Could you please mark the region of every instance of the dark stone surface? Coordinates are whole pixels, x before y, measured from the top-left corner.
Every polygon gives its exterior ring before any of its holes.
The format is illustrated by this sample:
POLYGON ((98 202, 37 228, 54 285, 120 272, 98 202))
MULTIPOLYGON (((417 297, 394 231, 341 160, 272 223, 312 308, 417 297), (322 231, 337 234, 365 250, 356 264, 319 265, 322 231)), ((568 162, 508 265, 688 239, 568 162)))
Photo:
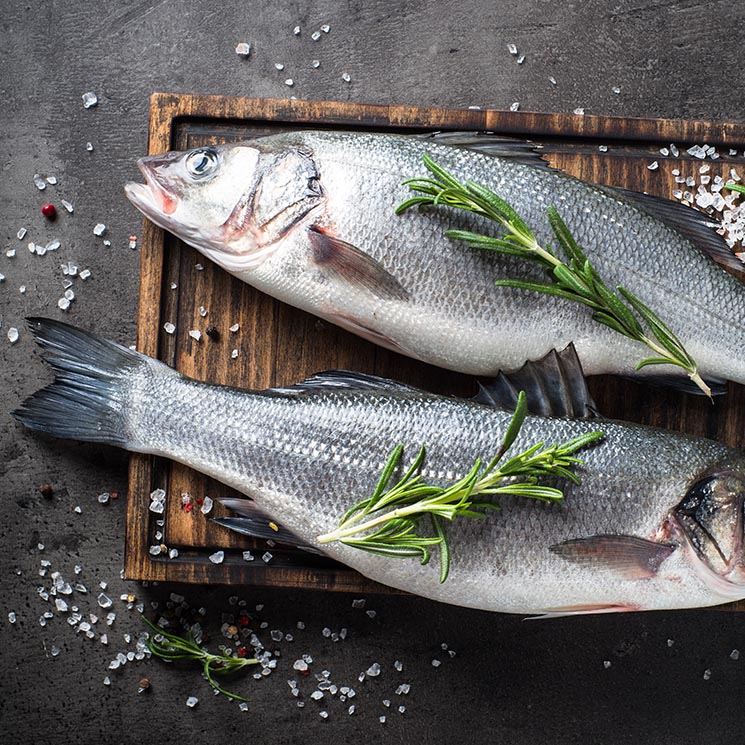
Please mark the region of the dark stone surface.
MULTIPOLYGON (((296 592, 240 590, 250 609, 262 602, 269 627, 290 631, 299 619, 307 624, 291 644, 283 643, 279 671, 263 681, 241 676, 230 683, 251 699, 249 714, 211 693, 195 669, 179 670, 154 662, 128 664, 104 687, 108 663, 141 628, 137 614, 118 598, 123 592, 163 604, 173 588, 144 588, 119 580, 123 549, 124 498, 100 506, 95 497, 104 490, 126 492, 126 456, 112 450, 44 440, 21 431, 7 413, 48 377, 25 330, 17 344, 10 346, 5 331, 31 313, 60 317, 61 263, 70 260, 94 273, 86 283, 76 279, 71 321, 129 344, 134 339, 139 253, 128 248, 128 235, 140 233, 140 217, 124 198, 121 185, 136 174, 134 159, 145 152, 149 93, 156 90, 452 106, 480 105, 566 112, 583 105, 588 113, 742 120, 745 98, 738 61, 745 11, 740 3, 638 0, 575 2, 427 2, 423 0, 320 2, 9 2, 0 7, 0 49, 2 178, 0 182, 0 272, 8 277, 0 287, 0 487, 4 515, 0 523, 0 701, 3 743, 353 742, 357 741, 539 743, 742 743, 744 662, 729 659, 732 648, 745 648, 745 615, 707 611, 596 617, 537 622, 437 605, 417 598, 368 597, 375 619, 351 607, 351 597, 296 592), (76 592, 67 600, 104 617, 94 598, 105 580, 117 613, 107 647, 74 631, 59 612, 42 628, 37 619, 49 607, 35 588, 52 583, 37 576, 42 558, 71 581, 78 563, 89 595, 76 592), (287 685, 292 661, 306 651, 314 656, 313 671, 329 669, 338 685, 355 685, 357 697, 344 705, 328 697, 298 710, 287 685), (52 198, 72 201, 76 212, 49 224, 39 207, 52 198), (27 240, 44 243, 57 235, 63 243, 58 252, 41 258, 28 253, 27 240), (41 194, 31 181, 34 173, 57 175, 60 183, 41 194), (384 667, 379 678, 358 684, 356 676, 376 660, 384 667), (350 629, 347 641, 334 643, 320 633, 324 627, 350 629), (232 48, 243 39, 253 44, 250 60, 238 59, 232 48), (109 249, 91 231, 99 220, 108 226, 109 249), (100 105, 85 111, 80 94, 96 90, 100 105), (527 56, 520 67, 506 50, 511 41, 527 56), (317 43, 309 35, 324 22, 332 27, 317 43), (408 697, 393 694, 401 680, 413 686, 408 697), (150 678, 152 689, 138 696, 138 680, 150 678), (37 488, 46 481, 55 487, 49 500, 37 488), (184 705, 192 693, 201 699, 194 711, 184 705), (30 231, 23 243, 14 237, 21 225, 30 231), (15 259, 4 256, 10 245, 19 249, 15 259), (401 674, 391 667, 396 658, 405 663, 401 674), (318 718, 321 707, 329 708, 328 722, 318 718), (346 714, 348 703, 357 703, 355 717, 346 714), (441 642, 458 652, 450 660, 441 642)), ((222 613, 232 611, 228 589, 177 588, 195 608, 205 605, 215 645, 222 613)), ((313 681, 299 680, 307 700, 313 681)))

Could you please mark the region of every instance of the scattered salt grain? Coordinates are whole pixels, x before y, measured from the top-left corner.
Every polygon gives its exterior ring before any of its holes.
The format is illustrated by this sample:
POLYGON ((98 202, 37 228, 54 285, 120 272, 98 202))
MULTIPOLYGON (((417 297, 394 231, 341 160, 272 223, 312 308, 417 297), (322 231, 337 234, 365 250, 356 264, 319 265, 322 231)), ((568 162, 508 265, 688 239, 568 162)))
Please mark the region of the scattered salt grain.
POLYGON ((61 203, 66 210, 70 213, 72 214, 74 211, 74 206, 69 202, 63 199, 62 198, 61 203))
POLYGON ((365 607, 366 601, 365 599, 354 599, 352 602, 352 608, 355 608, 360 609, 365 607))
POLYGON ((210 561, 215 564, 221 564, 224 560, 224 551, 220 550, 210 555, 209 558, 210 561))
POLYGON ((670 153, 669 149, 667 147, 663 147, 659 149, 659 153, 664 157, 667 157, 670 153))
POLYGON ((21 227, 17 232, 17 237, 19 240, 23 240, 23 239, 27 233, 27 229, 25 227, 21 227))
POLYGON ((156 545, 151 545, 149 549, 149 554, 153 556, 157 556, 161 554, 162 552, 162 546, 158 544, 154 544, 156 545))
POLYGON ((91 275, 91 273, 89 269, 85 269, 81 271, 79 275, 81 280, 87 280, 91 275))
POLYGON ((235 53, 239 56, 246 58, 250 55, 250 44, 246 42, 241 42, 236 45, 235 49, 235 53))
POLYGON ((186 706, 190 708, 194 708, 198 703, 199 699, 195 696, 191 696, 187 698, 186 702, 186 706))
POLYGON ((558 85, 556 79, 552 76, 551 75, 548 79, 550 83, 554 86, 558 85))
POLYGON ((99 236, 103 235, 106 230, 106 225, 102 223, 98 223, 94 226, 93 231, 94 235, 99 236))
POLYGON ((229 331, 232 333, 236 333, 239 329, 240 327, 238 323, 236 323, 229 327, 229 331))
POLYGON ((312 67, 315 68, 319 68, 321 63, 320 64, 320 60, 314 59, 312 62, 312 67))
POLYGON ((87 142, 85 147, 88 152, 93 152, 94 148, 93 144, 91 142, 87 142))
POLYGON ((604 153, 607 152, 608 152, 608 146, 606 145, 600 145, 598 148, 599 151, 604 153))
POLYGON ((711 669, 706 669, 703 674, 703 679, 706 681, 710 680, 712 673, 711 669))
POLYGON ((63 612, 67 612, 69 607, 67 603, 64 599, 60 598, 55 598, 55 606, 58 611, 63 612))
POLYGON ((172 335, 174 333, 175 329, 176 328, 174 324, 170 322, 166 322, 163 327, 166 332, 167 333, 172 335))
POLYGON ((199 306, 198 311, 201 317, 206 317, 207 313, 207 311, 205 307, 203 306, 199 306))
POLYGON ((325 24, 321 26, 321 31, 324 33, 329 33, 330 29, 330 26, 327 24, 325 24))
POLYGON ((56 646, 52 646, 50 650, 50 653, 52 657, 57 657, 60 653, 61 652, 60 648, 56 646))
POLYGON ((294 81, 292 78, 288 78, 283 82, 289 87, 295 86, 294 85, 294 81))
POLYGON ((189 336, 197 341, 200 341, 202 336, 201 331, 200 331, 196 329, 193 329, 189 331, 189 336))
POLYGON ((351 77, 349 73, 345 72, 341 75, 342 80, 348 83, 351 82, 351 77))
POLYGON ((679 150, 675 144, 671 143, 669 147, 670 147, 670 152, 673 157, 678 157, 679 155, 679 150))
POLYGON ((97 599, 98 605, 102 608, 110 608, 113 602, 105 593, 99 593, 97 599))
POLYGON ((98 102, 97 96, 94 92, 90 91, 82 94, 82 99, 84 108, 88 109, 96 106, 98 102))
POLYGON ((514 102, 510 105, 509 110, 513 112, 514 112, 518 111, 520 107, 520 103, 518 102, 514 102))
POLYGON ((323 692, 319 690, 315 690, 310 694, 310 698, 314 700, 319 700, 323 698, 324 697, 324 693, 323 692))
POLYGON ((295 26, 293 29, 293 34, 297 36, 301 34, 301 27, 299 26, 295 26))
POLYGON ((54 176, 47 176, 46 178, 46 182, 50 185, 56 185, 58 182, 56 177, 54 176))
POLYGON ((653 171, 658 169, 660 164, 656 160, 651 163, 647 165, 648 170, 653 171))
POLYGON ((238 357, 239 353, 238 349, 233 349, 231 353, 231 357, 232 359, 236 359, 238 357))
POLYGON ((441 661, 437 659, 432 659, 431 663, 433 667, 437 668, 441 665, 441 661))
POLYGON ((385 724, 386 722, 386 716, 384 715, 379 716, 379 718, 380 724, 385 724))
POLYGON ((525 54, 521 55, 517 58, 516 62, 518 65, 522 65, 524 62, 526 58, 525 54))
POLYGON ((12 611, 11 610, 8 614, 8 620, 10 624, 15 624, 17 619, 16 613, 12 611))
POLYGON ((621 88, 617 86, 615 86, 612 88, 612 92, 617 95, 620 94, 621 90, 621 88))
POLYGON ((516 56, 518 53, 517 47, 514 43, 510 43, 509 45, 508 43, 508 50, 511 55, 516 56))
POLYGON ((317 41, 320 39, 321 35, 322 34, 318 31, 316 31, 311 34, 311 38, 313 41, 317 41))
POLYGON ((284 65, 283 63, 275 63, 275 68, 279 71, 283 70, 285 66, 284 65))
POLYGON ((253 561, 255 557, 253 555, 251 551, 244 551, 242 555, 244 561, 253 561))
POLYGON ((328 716, 328 712, 325 710, 323 710, 319 712, 319 716, 323 719, 327 719, 329 715, 328 716))
POLYGON ((370 677, 375 677, 379 676, 381 671, 381 667, 379 663, 375 662, 366 670, 366 675, 370 677))
POLYGON ((105 504, 109 503, 110 499, 110 493, 105 492, 98 495, 97 500, 100 504, 105 504))
POLYGON ((270 563, 273 557, 273 556, 270 552, 266 552, 262 555, 261 559, 266 563, 270 563))
POLYGON ((75 294, 73 290, 71 289, 67 289, 64 294, 64 297, 67 301, 72 302, 75 298, 75 294))
POLYGON ((45 180, 41 176, 40 174, 34 174, 33 181, 36 187, 41 191, 45 189, 47 185, 45 180))
POLYGON ((377 613, 375 610, 368 610, 367 609, 366 614, 369 618, 373 619, 376 617, 377 613))
POLYGON ((740 653, 738 649, 733 649, 729 656, 730 658, 731 659, 735 661, 739 660, 740 656, 740 653))
POLYGON ((10 343, 13 344, 17 342, 19 338, 19 334, 18 329, 14 327, 10 327, 7 332, 7 336, 10 343))
POLYGON ((213 500, 209 496, 205 496, 201 508, 201 512, 206 515, 212 510, 213 504, 213 500))
POLYGON ((606 669, 610 668, 612 663, 611 662, 610 660, 604 660, 603 663, 604 668, 606 669))
POLYGON ((0 283, 4 282, 5 280, 5 275, 4 275, 0 273, 0 283))
POLYGON ((21 285, 19 288, 19 293, 21 294, 25 294, 26 292, 26 285, 21 285))
POLYGON ((573 110, 573 114, 578 115, 584 115, 585 113, 585 109, 581 107, 578 107, 573 110))

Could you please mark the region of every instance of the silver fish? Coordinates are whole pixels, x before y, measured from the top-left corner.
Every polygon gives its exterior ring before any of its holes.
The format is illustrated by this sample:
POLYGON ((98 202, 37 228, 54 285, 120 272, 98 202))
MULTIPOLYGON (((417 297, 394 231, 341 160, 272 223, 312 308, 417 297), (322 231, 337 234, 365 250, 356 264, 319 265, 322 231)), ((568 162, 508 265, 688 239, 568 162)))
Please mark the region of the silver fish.
POLYGON ((254 498, 260 508, 309 545, 354 568, 373 580, 433 599, 469 607, 524 614, 570 614, 708 606, 745 597, 745 557, 743 537, 745 498, 745 459, 742 453, 712 441, 632 424, 528 416, 521 430, 514 452, 540 442, 561 442, 590 430, 603 429, 605 441, 582 452, 581 485, 567 484, 562 505, 548 505, 527 500, 500 499, 502 510, 479 520, 459 518, 446 526, 452 549, 451 576, 441 585, 437 559, 424 566, 414 559, 385 558, 339 544, 320 545, 315 538, 333 529, 346 509, 371 494, 390 451, 401 442, 410 460, 423 442, 428 447, 423 475, 429 482, 448 482, 468 472, 477 457, 491 457, 512 417, 507 411, 473 402, 439 396, 386 380, 349 373, 324 374, 290 387, 253 392, 194 381, 150 358, 56 321, 32 318, 30 327, 58 373, 55 382, 26 400, 14 414, 25 426, 61 437, 107 443, 180 461, 254 498))
POLYGON ((543 278, 541 269, 514 258, 476 251, 443 236, 448 227, 494 231, 478 218, 441 209, 395 216, 395 209, 409 194, 403 180, 423 174, 422 156, 426 153, 461 179, 473 179, 496 191, 516 208, 542 241, 552 241, 545 208, 553 204, 610 287, 621 283, 652 307, 680 338, 705 377, 745 383, 745 293, 739 282, 711 260, 706 252, 741 272, 743 268, 700 213, 669 201, 590 184, 531 161, 521 149, 479 138, 473 147, 453 146, 459 140, 390 135, 305 131, 257 138, 243 143, 147 157, 138 162, 147 184, 127 184, 128 199, 154 222, 176 234, 231 273, 272 296, 324 318, 385 347, 442 367, 481 376, 512 369, 573 341, 586 374, 613 373, 629 374, 649 350, 592 321, 588 310, 568 300, 493 285, 496 278, 543 278))

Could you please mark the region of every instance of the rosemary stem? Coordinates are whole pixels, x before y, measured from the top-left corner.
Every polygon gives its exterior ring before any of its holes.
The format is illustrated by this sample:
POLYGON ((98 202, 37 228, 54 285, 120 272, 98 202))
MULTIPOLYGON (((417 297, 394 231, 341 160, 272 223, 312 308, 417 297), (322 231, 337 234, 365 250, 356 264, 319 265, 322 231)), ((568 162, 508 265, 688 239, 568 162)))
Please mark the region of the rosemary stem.
POLYGON ((370 530, 389 521, 406 517, 419 513, 422 509, 421 504, 415 504, 407 507, 397 508, 384 513, 361 524, 357 524, 358 516, 349 520, 332 532, 318 536, 316 540, 322 544, 342 540, 356 534, 370 530))

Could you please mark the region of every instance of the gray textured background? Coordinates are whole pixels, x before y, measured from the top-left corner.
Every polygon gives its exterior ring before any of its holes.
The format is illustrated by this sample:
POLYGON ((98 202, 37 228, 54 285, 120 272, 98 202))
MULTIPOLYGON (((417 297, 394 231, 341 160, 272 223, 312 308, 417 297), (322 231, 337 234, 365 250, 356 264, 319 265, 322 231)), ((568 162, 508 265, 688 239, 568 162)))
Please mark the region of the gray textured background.
MULTIPOLYGON (((508 107, 515 100, 526 110, 569 112, 581 106, 589 113, 742 121, 745 96, 736 62, 745 14, 742 3, 638 0, 547 2, 412 1, 280 2, 2 2, 0 6, 0 54, 2 178, 0 182, 0 274, 0 374, 0 582, 0 718, 4 742, 361 742, 362 738, 427 743, 440 741, 658 743, 742 743, 744 662, 729 659, 732 648, 745 648, 745 617, 739 613, 687 612, 571 619, 539 623, 442 606, 413 598, 367 598, 375 619, 352 607, 350 596, 241 590, 250 608, 261 602, 270 628, 289 630, 301 619, 307 628, 282 648, 281 670, 262 682, 241 676, 231 686, 252 698, 249 713, 212 694, 194 669, 178 670, 154 662, 130 663, 103 684, 109 661, 141 627, 134 612, 118 596, 132 591, 140 600, 165 602, 173 588, 145 588, 121 581, 127 457, 115 451, 36 439, 12 422, 7 412, 49 377, 23 328, 19 343, 10 346, 5 331, 31 313, 60 317, 61 263, 70 260, 94 273, 86 284, 76 279, 77 298, 67 318, 127 344, 134 340, 139 254, 127 247, 127 237, 141 232, 141 218, 123 197, 122 183, 136 175, 134 159, 145 152, 149 94, 155 90, 423 105, 508 107), (117 615, 106 646, 75 633, 59 612, 42 628, 37 619, 50 606, 36 594, 42 558, 72 580, 76 563, 90 594, 71 596, 83 612, 94 610, 99 581, 107 581, 117 615), (355 685, 357 714, 350 718, 338 700, 329 702, 329 721, 320 720, 316 701, 298 710, 286 684, 290 663, 304 651, 315 656, 314 670, 329 669, 335 681, 355 685), (50 226, 38 210, 47 198, 71 200, 76 210, 50 226), (57 254, 35 257, 24 248, 29 239, 43 244, 57 235, 63 243, 57 254), (32 182, 33 173, 58 176, 59 184, 41 195, 32 182), (356 685, 356 675, 377 660, 384 666, 380 678, 356 685), (320 632, 325 627, 350 629, 346 642, 333 643, 320 632), (91 111, 82 108, 81 93, 96 90, 101 103, 91 111), (243 39, 253 44, 250 60, 238 59, 232 48, 243 39), (108 226, 109 249, 91 231, 99 220, 108 226), (36 488, 45 481, 55 485, 55 499, 45 501, 36 488), (104 506, 95 497, 116 488, 123 498, 104 506), (514 42, 527 59, 520 67, 506 50, 514 42), (137 694, 138 680, 146 675, 154 684, 147 694, 137 694), (317 43, 309 35, 324 22, 332 27, 317 43), (401 680, 413 685, 408 698, 393 694, 401 680), (458 652, 452 660, 439 648, 443 642, 458 652), (14 237, 21 225, 30 231, 25 242, 14 237), (185 708, 191 694, 201 698, 196 709, 185 708), (404 661, 403 674, 392 669, 395 658, 404 661), (14 260, 4 254, 11 245, 19 249, 14 260)), ((205 606, 216 638, 222 612, 232 611, 227 589, 180 589, 194 607, 205 606)))

